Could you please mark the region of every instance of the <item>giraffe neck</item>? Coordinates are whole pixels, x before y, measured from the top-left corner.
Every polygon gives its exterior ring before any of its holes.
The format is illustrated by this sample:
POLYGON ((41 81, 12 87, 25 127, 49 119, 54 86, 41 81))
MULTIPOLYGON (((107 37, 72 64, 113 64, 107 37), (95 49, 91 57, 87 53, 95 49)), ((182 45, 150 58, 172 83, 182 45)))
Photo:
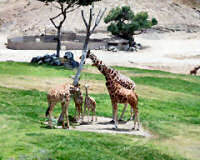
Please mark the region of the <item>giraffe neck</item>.
POLYGON ((117 71, 114 69, 109 67, 104 64, 103 64, 101 60, 98 60, 98 59, 95 55, 90 53, 88 57, 92 60, 93 64, 94 67, 95 65, 102 74, 103 74, 106 79, 106 81, 110 81, 111 83, 116 82, 120 84, 122 86, 127 89, 134 89, 135 87, 135 83, 129 78, 121 74, 117 71))
POLYGON ((88 88, 84 88, 86 89, 86 97, 88 97, 88 88))
POLYGON ((96 66, 99 71, 104 75, 106 79, 110 77, 110 73, 114 71, 113 69, 109 67, 102 63, 102 61, 97 58, 94 54, 90 54, 89 57, 92 61, 94 66, 96 66))

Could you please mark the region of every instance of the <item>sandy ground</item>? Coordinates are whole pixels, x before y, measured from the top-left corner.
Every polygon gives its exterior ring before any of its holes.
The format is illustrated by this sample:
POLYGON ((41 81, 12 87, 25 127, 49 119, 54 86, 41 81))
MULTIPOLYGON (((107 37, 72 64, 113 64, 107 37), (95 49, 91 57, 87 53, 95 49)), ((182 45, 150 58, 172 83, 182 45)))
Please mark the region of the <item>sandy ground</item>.
MULTIPOLYGON (((84 121, 80 125, 74 126, 70 126, 70 130, 75 130, 89 132, 105 133, 116 134, 122 134, 135 135, 139 136, 148 137, 149 138, 153 136, 148 131, 143 129, 141 125, 139 131, 137 130, 132 130, 134 123, 133 121, 125 121, 119 122, 118 127, 117 129, 114 129, 114 124, 112 124, 109 122, 113 119, 105 117, 97 117, 97 121, 91 122, 91 121, 89 122, 87 121, 88 119, 86 116, 84 121)), ((61 129, 62 127, 63 126, 59 126, 55 128, 61 129)), ((47 123, 49 122, 45 122, 45 125, 49 124, 47 123)), ((89 116, 89 120, 91 120, 91 117, 90 118, 89 116)))
MULTIPOLYGON (((200 37, 198 33, 193 33, 193 34, 178 32, 180 33, 171 33, 161 34, 155 33, 147 34, 137 37, 136 36, 136 41, 142 44, 146 48, 137 52, 125 52, 121 51, 117 52, 99 51, 93 51, 94 55, 95 54, 107 64, 109 65, 113 65, 151 69, 167 71, 177 73, 181 73, 188 74, 190 70, 196 66, 200 66, 200 37)), ((40 56, 44 55, 48 53, 55 53, 55 51, 41 50, 11 50, 6 48, 4 44, 6 43, 7 35, 0 35, 0 61, 5 61, 12 60, 10 61, 30 62, 31 58, 35 56, 40 56)), ((75 59, 78 60, 82 52, 77 50, 72 52, 75 54, 75 59)), ((61 56, 64 55, 65 51, 61 51, 61 56)), ((86 61, 90 63, 90 60, 86 61)))

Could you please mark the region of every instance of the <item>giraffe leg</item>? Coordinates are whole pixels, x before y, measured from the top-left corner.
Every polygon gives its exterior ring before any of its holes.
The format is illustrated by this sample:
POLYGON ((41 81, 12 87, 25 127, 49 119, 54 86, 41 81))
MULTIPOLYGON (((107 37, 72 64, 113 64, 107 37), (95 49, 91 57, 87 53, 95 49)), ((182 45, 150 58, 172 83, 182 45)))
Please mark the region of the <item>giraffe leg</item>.
POLYGON ((111 123, 114 123, 114 108, 112 106, 112 118, 111 123))
POLYGON ((77 107, 75 103, 75 113, 74 118, 76 122, 77 120, 77 107))
POLYGON ((133 108, 131 106, 131 115, 130 120, 133 120, 133 108))
POLYGON ((82 105, 84 104, 80 104, 80 119, 82 119, 83 112, 82 109, 82 105))
POLYGON ((119 128, 118 127, 118 120, 117 116, 118 108, 117 103, 115 103, 113 104, 114 116, 114 121, 115 129, 119 128))
POLYGON ((78 120, 80 120, 82 111, 82 107, 79 103, 78 108, 78 112, 79 116, 78 114, 78 120))
POLYGON ((52 127, 53 129, 52 118, 52 113, 53 109, 56 104, 57 103, 50 102, 49 104, 50 106, 48 114, 49 114, 49 119, 48 123, 51 129, 52 127))
POLYGON ((62 128, 65 129, 65 123, 64 119, 66 115, 65 113, 66 109, 66 107, 65 103, 62 103, 62 113, 63 117, 62 124, 62 128))
POLYGON ((137 115, 137 118, 138 130, 140 129, 140 125, 139 116, 139 112, 137 115))
POLYGON ((90 113, 89 115, 90 111, 90 109, 87 105, 88 115, 88 123, 89 121, 89 117, 90 113))
POLYGON ((68 111, 69 101, 67 101, 65 105, 65 115, 67 123, 67 129, 69 129, 69 124, 68 111))
POLYGON ((95 111, 95 110, 93 106, 91 110, 92 112, 92 121, 94 121, 95 111))
POLYGON ((135 114, 134 125, 134 129, 133 127, 134 131, 136 128, 136 124, 138 124, 138 126, 137 130, 139 130, 139 126, 138 115, 138 111, 136 111, 135 114))
POLYGON ((124 107, 119 120, 120 121, 124 120, 123 119, 124 114, 128 105, 129 104, 124 104, 124 107))
POLYGON ((95 121, 97 122, 96 110, 96 106, 95 105, 94 111, 95 121))
POLYGON ((86 113, 86 101, 85 99, 84 106, 84 111, 82 115, 82 121, 84 121, 84 117, 86 113))

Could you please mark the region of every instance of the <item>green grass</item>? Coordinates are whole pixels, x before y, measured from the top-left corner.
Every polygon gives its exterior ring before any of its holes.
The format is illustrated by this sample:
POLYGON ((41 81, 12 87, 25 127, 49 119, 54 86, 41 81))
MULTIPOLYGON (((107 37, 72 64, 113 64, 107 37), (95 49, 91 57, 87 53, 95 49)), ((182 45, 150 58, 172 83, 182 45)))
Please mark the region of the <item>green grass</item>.
POLYGON ((200 96, 200 90, 199 83, 192 82, 180 79, 181 78, 175 78, 161 77, 163 78, 150 76, 146 77, 146 76, 144 77, 132 77, 133 80, 138 84, 146 85, 156 87, 165 90, 179 92, 188 93, 200 96))
MULTIPOLYGON (((55 77, 59 77, 70 78, 76 74, 76 70, 70 70, 63 68, 65 67, 59 66, 55 67, 46 65, 38 65, 26 63, 8 62, 4 63, 3 61, 1 64, 0 62, 0 75, 4 75, 21 76, 26 76, 45 77, 50 77, 48 78, 55 77)), ((93 74, 85 72, 85 74, 81 75, 81 78, 88 80, 92 79, 103 80, 104 78, 102 75, 98 74, 93 74)))
MULTIPOLYGON (((191 76, 174 74, 160 71, 151 71, 133 68, 115 67, 117 69, 129 73, 138 86, 140 118, 144 127, 152 132, 156 136, 151 139, 136 136, 103 134, 57 129, 52 130, 43 128, 41 123, 45 120, 44 114, 47 107, 46 97, 46 93, 35 90, 23 90, 11 88, 0 87, 0 159, 32 159, 30 160, 67 159, 113 159, 126 160, 124 159, 147 160, 169 160, 198 159, 199 154, 198 147, 189 152, 187 148, 200 145, 200 126, 200 97, 199 90, 200 78, 191 76), (146 90, 140 90, 143 86, 146 90)), ((13 77, 13 83, 16 76, 45 77, 68 77, 75 74, 75 71, 70 70, 66 70, 61 67, 55 67, 31 65, 26 63, 0 62, 0 75, 8 75, 13 77)), ((92 94, 97 103, 97 115, 102 116, 111 117, 111 103, 107 92, 103 94, 101 93, 92 94)), ((87 72, 83 72, 82 79, 103 80, 103 76, 99 74, 95 74, 87 72)), ((59 116, 60 110, 60 104, 58 104, 53 113, 55 117, 59 116)), ((69 108, 69 114, 73 116, 74 112, 73 102, 71 102, 69 108)), ((125 115, 125 119, 129 119, 129 115, 128 111, 125 115)), ((122 110, 122 104, 118 109, 122 110)), ((101 80, 99 83, 103 83, 101 80)))

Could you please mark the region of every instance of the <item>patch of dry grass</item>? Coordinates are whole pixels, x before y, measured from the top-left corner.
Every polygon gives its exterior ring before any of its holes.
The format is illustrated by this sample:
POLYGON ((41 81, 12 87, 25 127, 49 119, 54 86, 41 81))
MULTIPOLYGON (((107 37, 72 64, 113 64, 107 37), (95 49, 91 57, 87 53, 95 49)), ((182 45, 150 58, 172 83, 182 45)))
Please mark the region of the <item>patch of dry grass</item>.
MULTIPOLYGON (((55 78, 38 77, 24 76, 17 76, 13 77, 6 75, 2 75, 0 79, 0 86, 9 88, 22 89, 26 90, 30 90, 34 89, 39 91, 43 91, 47 92, 49 89, 61 84, 67 83, 72 84, 72 79, 68 78, 63 78, 59 77, 55 78)), ((80 83, 82 84, 81 87, 83 94, 85 91, 84 84, 88 84, 90 86, 89 91, 89 93, 106 93, 107 91, 105 84, 103 81, 95 80, 81 80, 80 83)))

